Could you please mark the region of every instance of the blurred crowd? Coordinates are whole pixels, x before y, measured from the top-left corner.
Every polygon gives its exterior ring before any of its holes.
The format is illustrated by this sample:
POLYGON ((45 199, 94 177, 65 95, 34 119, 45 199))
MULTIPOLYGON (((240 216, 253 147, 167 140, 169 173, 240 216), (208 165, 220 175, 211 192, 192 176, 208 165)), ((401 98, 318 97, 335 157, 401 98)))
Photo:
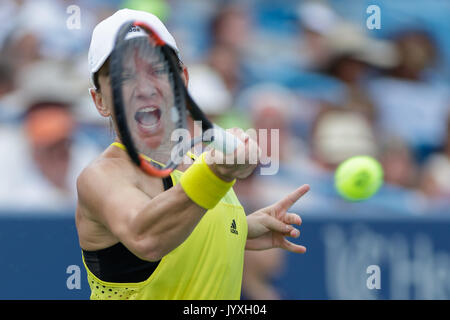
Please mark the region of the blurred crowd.
POLYGON ((277 174, 263 174, 263 168, 236 186, 241 199, 250 211, 275 201, 302 183, 310 183, 312 191, 293 208, 305 214, 367 212, 405 215, 444 214, 450 212, 450 37, 445 32, 450 26, 443 12, 450 13, 450 5, 437 1, 433 11, 425 0, 415 2, 415 16, 408 2, 400 1, 390 8, 387 1, 379 1, 382 17, 379 30, 370 30, 366 21, 370 16, 365 10, 369 3, 350 1, 286 1, 281 4, 261 1, 224 2, 220 5, 197 1, 190 14, 186 14, 191 3, 179 3, 173 18, 173 29, 191 70, 191 92, 208 114, 224 127, 256 128, 263 153, 273 160, 269 166, 278 168, 277 174), (333 173, 338 164, 349 157, 362 154, 371 155, 383 164, 385 184, 375 197, 363 203, 348 203, 338 197, 333 184, 333 173), (270 135, 277 129, 277 135, 270 135))
MULTIPOLYGON (((348 0, 333 1, 289 0, 278 2, 266 0, 229 1, 191 0, 113 0, 1 0, 0 17, 3 22, 0 28, 0 212, 6 212, 72 214, 76 199, 75 181, 80 171, 114 139, 109 124, 98 115, 88 94, 89 82, 87 55, 92 30, 98 22, 122 7, 151 11, 166 23, 176 40, 190 75, 189 90, 207 115, 224 127, 254 128, 260 133, 257 137, 268 160, 251 177, 236 184, 237 194, 248 212, 273 203, 301 184, 309 183, 312 191, 291 210, 307 214, 374 213, 396 215, 450 214, 450 46, 449 25, 450 5, 444 1, 414 1, 414 8, 408 1, 376 1, 381 7, 381 29, 369 30, 366 24, 368 2, 348 0), (362 203, 349 203, 339 198, 334 189, 333 174, 337 165, 348 157, 361 154, 374 156, 383 164, 385 183, 376 196, 362 203), (275 176, 260 174, 271 165, 277 169, 275 176)), ((245 283, 250 298, 255 294, 260 298, 278 298, 278 293, 261 283, 280 260, 275 249, 266 260, 250 259, 245 268, 253 268, 245 283)))
POLYGON ((450 37, 442 32, 449 26, 444 13, 450 13, 450 5, 436 6, 434 14, 424 2, 417 1, 415 17, 408 5, 391 7, 380 1, 383 16, 379 30, 368 30, 364 5, 358 5, 362 11, 357 15, 354 1, 286 1, 280 4, 262 0, 233 1, 179 0, 158 1, 6 0, 0 4, 0 16, 5 22, 0 29, 0 140, 2 180, 0 186, 0 209, 22 211, 36 210, 71 211, 76 197, 74 182, 79 171, 111 142, 113 137, 108 122, 98 116, 87 92, 90 86, 86 59, 91 33, 96 23, 122 7, 147 10, 157 15, 166 23, 176 39, 190 74, 189 90, 208 116, 223 126, 257 130, 259 141, 267 160, 252 177, 236 185, 242 201, 250 210, 275 201, 300 184, 309 183, 313 190, 299 205, 303 213, 370 211, 406 214, 448 213, 448 201, 450 193, 450 37), (348 157, 361 154, 372 155, 380 160, 384 169, 385 184, 377 195, 365 203, 349 204, 338 197, 333 187, 333 172, 337 165, 348 157), (264 166, 273 168, 277 174, 263 174, 264 166), (408 19, 401 17, 403 8, 408 19))

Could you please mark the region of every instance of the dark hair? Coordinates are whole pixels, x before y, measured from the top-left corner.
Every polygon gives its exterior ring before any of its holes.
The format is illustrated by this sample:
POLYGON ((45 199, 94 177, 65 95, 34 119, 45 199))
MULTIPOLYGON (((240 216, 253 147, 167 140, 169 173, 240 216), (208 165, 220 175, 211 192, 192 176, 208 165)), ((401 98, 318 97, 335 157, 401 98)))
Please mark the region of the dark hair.
POLYGON ((93 82, 94 86, 97 91, 100 91, 100 87, 99 78, 100 75, 107 76, 109 73, 109 58, 108 58, 101 67, 98 71, 93 74, 93 82))

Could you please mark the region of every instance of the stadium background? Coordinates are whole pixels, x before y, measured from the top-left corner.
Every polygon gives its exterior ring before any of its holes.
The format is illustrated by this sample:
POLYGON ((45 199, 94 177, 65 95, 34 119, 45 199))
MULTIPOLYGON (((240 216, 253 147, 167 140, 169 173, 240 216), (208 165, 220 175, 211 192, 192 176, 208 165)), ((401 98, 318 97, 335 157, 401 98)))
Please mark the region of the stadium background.
POLYGON ((260 176, 258 172, 236 186, 238 196, 248 212, 274 202, 301 183, 311 184, 311 191, 292 208, 304 218, 299 241, 307 246, 308 253, 300 256, 275 250, 247 253, 242 296, 247 299, 450 299, 450 98, 450 3, 444 0, 386 1, 375 0, 293 1, 247 0, 243 1, 173 0, 130 1, 80 0, 4 0, 0 5, 0 140, 0 299, 88 299, 89 291, 73 219, 76 198, 75 179, 82 168, 113 140, 108 122, 98 116, 88 94, 87 52, 92 30, 96 23, 121 7, 150 10, 164 20, 176 39, 191 75, 190 90, 207 114, 225 127, 236 126, 260 129, 278 129, 282 143, 269 142, 266 153, 279 152, 280 163, 277 175, 260 176), (348 203, 338 197, 333 187, 333 170, 344 158, 361 153, 373 155, 384 165, 386 183, 376 196, 363 203, 348 203), (368 266, 380 266, 381 289, 368 289, 368 266), (380 10, 380 29, 369 29, 374 22, 370 5, 377 5, 380 10), (52 113, 43 113, 42 106, 53 105, 52 113))

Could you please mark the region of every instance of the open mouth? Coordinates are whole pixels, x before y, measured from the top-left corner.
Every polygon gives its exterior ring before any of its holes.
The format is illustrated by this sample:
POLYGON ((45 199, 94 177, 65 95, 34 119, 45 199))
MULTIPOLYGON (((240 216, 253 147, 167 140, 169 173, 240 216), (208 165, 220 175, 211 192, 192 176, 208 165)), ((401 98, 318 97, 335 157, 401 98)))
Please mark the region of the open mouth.
POLYGON ((161 111, 158 107, 152 106, 147 106, 140 109, 136 112, 134 117, 139 126, 146 131, 151 131, 157 129, 161 118, 161 111))

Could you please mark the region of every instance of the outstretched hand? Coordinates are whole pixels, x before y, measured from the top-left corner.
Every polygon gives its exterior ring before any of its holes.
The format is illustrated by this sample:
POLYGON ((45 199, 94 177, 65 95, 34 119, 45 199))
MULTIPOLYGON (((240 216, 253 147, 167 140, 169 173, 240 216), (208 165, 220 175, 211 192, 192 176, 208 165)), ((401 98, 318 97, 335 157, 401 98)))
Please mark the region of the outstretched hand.
POLYGON ((306 193, 310 190, 309 185, 303 185, 273 205, 261 209, 247 216, 248 228, 248 234, 247 238, 246 249, 251 250, 261 250, 273 248, 282 248, 295 253, 303 253, 307 251, 304 246, 298 245, 287 240, 286 237, 298 238, 300 235, 300 231, 291 225, 301 225, 302 221, 299 215, 287 212, 290 207, 306 193))

